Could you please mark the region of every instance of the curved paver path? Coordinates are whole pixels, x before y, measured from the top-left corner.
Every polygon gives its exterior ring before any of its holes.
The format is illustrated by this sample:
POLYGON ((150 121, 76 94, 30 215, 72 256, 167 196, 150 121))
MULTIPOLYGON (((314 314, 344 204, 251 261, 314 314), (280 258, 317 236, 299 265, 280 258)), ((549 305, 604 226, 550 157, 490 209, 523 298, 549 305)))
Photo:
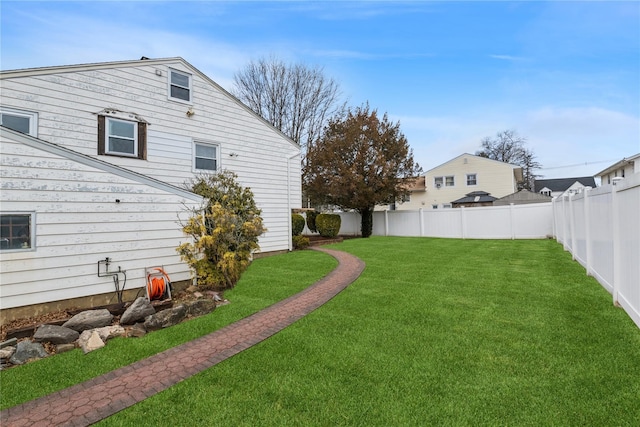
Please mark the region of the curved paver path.
POLYGON ((322 248, 314 248, 330 255, 338 260, 339 266, 322 279, 303 291, 246 318, 205 336, 77 385, 5 410, 0 413, 0 423, 2 427, 17 426, 87 426, 135 404, 268 338, 327 302, 354 281, 364 269, 364 262, 349 253, 322 248))

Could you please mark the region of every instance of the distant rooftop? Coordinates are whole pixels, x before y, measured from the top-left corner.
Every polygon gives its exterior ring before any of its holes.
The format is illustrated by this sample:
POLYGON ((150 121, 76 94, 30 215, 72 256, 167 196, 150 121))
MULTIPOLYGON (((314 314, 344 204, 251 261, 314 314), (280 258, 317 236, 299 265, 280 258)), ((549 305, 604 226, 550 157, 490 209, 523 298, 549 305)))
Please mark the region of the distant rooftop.
POLYGON ((559 191, 564 192, 570 187, 577 181, 586 187, 587 186, 594 188, 596 188, 596 185, 594 177, 590 176, 588 177, 579 177, 567 178, 551 179, 535 180, 534 186, 535 188, 535 192, 540 192, 542 189, 547 188, 552 191, 555 192, 559 191))

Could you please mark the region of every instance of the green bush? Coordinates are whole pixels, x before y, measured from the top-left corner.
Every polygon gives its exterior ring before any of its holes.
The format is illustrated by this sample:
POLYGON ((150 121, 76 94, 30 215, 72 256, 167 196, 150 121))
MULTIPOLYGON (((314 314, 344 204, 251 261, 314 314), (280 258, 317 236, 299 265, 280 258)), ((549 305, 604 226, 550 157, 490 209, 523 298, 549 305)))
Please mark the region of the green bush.
POLYGON ((316 225, 317 229, 321 236, 331 238, 337 236, 340 229, 341 223, 341 217, 336 214, 319 214, 316 218, 316 225))
POLYGON ((308 247, 310 243, 310 241, 308 237, 300 235, 297 235, 292 237, 292 239, 293 245, 295 249, 304 249, 308 247))
POLYGON ((292 224, 292 234, 293 236, 297 236, 301 234, 304 228, 305 224, 305 220, 303 216, 299 214, 298 214, 293 213, 291 218, 292 224))
POLYGON ((309 230, 314 233, 318 232, 316 225, 316 219, 319 214, 319 212, 315 211, 307 211, 306 214, 306 223, 309 230))

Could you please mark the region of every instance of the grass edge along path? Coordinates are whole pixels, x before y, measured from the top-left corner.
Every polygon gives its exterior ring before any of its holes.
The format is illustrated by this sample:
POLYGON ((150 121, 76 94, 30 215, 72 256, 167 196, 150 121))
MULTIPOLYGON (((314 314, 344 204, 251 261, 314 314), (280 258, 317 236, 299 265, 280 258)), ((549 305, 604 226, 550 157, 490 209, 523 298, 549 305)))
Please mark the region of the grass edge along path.
POLYGON ((231 304, 219 307, 208 315, 192 319, 170 328, 150 333, 141 338, 114 338, 104 348, 85 355, 78 349, 0 372, 0 409, 5 409, 50 394, 130 364, 215 331, 280 301, 306 288, 334 269, 338 262, 334 258, 315 251, 299 251, 290 253, 261 258, 254 261, 234 289, 224 293, 231 304), (302 264, 308 268, 299 268, 302 264))
POLYGON ((100 423, 109 426, 167 424, 178 426, 203 425, 256 426, 304 425, 309 426, 344 425, 364 426, 417 425, 637 425, 640 414, 640 331, 622 309, 612 307, 610 295, 553 240, 495 241, 376 237, 350 240, 330 247, 356 254, 368 265, 358 280, 325 305, 269 339, 100 423))

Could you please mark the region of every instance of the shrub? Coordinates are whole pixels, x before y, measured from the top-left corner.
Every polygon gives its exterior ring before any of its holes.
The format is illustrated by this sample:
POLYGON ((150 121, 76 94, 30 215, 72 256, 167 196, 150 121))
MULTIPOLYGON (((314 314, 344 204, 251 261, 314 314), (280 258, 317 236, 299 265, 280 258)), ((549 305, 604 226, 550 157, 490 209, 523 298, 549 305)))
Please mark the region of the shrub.
POLYGON ((315 211, 307 211, 306 214, 306 223, 309 230, 314 233, 318 232, 316 225, 316 219, 319 213, 319 212, 315 211))
POLYGON ((309 238, 305 236, 299 235, 297 235, 292 237, 292 239, 293 245, 295 249, 304 249, 308 247, 310 243, 309 238))
POLYGON ((294 213, 291 217, 292 225, 292 236, 296 236, 301 234, 303 230, 305 225, 305 221, 303 216, 299 214, 294 213))
POLYGON ((188 263, 200 286, 206 289, 223 290, 233 288, 249 265, 254 251, 259 248, 258 237, 267 230, 263 226, 260 210, 256 207, 251 190, 243 187, 235 181, 237 176, 231 172, 225 171, 217 174, 199 176, 192 183, 191 191, 204 197, 204 206, 191 209, 191 216, 183 226, 183 232, 192 238, 190 242, 183 243, 177 249, 183 260, 188 263))
POLYGON ((341 217, 336 214, 319 214, 316 218, 316 225, 317 229, 321 236, 331 238, 337 236, 340 229, 341 223, 341 217))

